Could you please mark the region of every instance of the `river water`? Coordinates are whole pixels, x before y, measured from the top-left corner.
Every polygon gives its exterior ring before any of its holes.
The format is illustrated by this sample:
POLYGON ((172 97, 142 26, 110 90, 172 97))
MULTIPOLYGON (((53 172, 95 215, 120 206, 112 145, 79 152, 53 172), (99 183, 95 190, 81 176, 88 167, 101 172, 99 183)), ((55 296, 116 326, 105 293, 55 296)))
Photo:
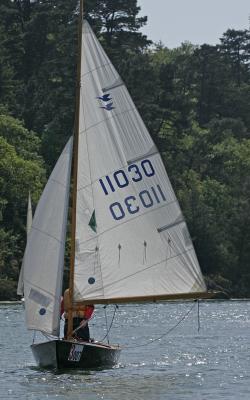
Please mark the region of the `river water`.
MULTIPOLYGON (((185 400, 250 399, 250 301, 201 301, 200 306, 200 329, 198 333, 198 322, 197 303, 185 302, 119 306, 115 316, 109 339, 113 343, 119 343, 124 346, 119 363, 115 368, 98 371, 67 371, 62 373, 40 370, 36 367, 29 346, 33 339, 33 333, 25 330, 23 305, 17 304, 0 305, 0 399, 39 400, 47 399, 60 400, 100 400, 142 400, 185 400)), ((106 325, 105 310, 100 305, 90 325, 93 338, 100 340, 105 334, 105 330, 112 320, 114 307, 110 306, 106 309, 108 325, 106 325)), ((41 340, 37 336, 36 341, 41 340)))

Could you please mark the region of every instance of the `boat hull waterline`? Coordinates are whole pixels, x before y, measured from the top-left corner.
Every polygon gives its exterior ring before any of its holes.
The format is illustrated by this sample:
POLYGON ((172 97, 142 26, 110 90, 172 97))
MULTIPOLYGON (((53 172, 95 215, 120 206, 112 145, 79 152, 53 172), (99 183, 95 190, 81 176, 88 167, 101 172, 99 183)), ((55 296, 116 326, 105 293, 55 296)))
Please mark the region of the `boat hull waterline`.
POLYGON ((119 359, 121 348, 117 346, 94 342, 95 343, 65 340, 60 340, 58 339, 31 345, 31 347, 33 354, 38 366, 42 368, 59 369, 90 369, 110 367, 116 365, 119 359))

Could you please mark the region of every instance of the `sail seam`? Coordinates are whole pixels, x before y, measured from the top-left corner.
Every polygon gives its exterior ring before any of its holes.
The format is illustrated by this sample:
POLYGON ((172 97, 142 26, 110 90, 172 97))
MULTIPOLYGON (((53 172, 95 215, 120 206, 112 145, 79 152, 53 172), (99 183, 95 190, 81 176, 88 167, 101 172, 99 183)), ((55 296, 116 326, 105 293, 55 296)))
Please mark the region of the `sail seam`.
POLYGON ((53 178, 50 178, 50 180, 56 183, 57 183, 65 188, 67 188, 67 185, 53 178))
MULTIPOLYGON (((172 204, 177 203, 178 205, 178 201, 175 197, 175 200, 172 201, 162 205, 152 210, 152 209, 134 217, 127 221, 122 222, 121 221, 119 225, 112 227, 98 234, 98 238, 99 237, 106 233, 111 231, 121 226, 121 225, 129 223, 134 220, 144 216, 147 214, 154 212, 164 207, 166 207, 172 204)), ((89 242, 94 239, 92 238, 89 239, 81 242, 79 240, 79 245, 81 245, 85 243, 89 242)), ((183 222, 185 222, 184 219, 183 222)), ((157 227, 156 229, 158 230, 157 227)))
POLYGON ((62 241, 52 235, 47 232, 43 231, 39 229, 34 226, 32 226, 32 229, 36 230, 41 233, 49 237, 50 237, 55 240, 62 245, 64 244, 62 241))
POLYGON ((107 118, 103 119, 100 121, 94 124, 93 124, 87 128, 79 132, 80 136, 81 135, 84 133, 89 133, 88 131, 97 126, 101 124, 106 122, 107 121, 111 121, 113 119, 118 118, 118 117, 127 113, 134 112, 132 111, 137 111, 137 108, 135 107, 133 107, 122 111, 118 113, 113 112, 111 116, 107 118))
MULTIPOLYGON (((163 263, 167 261, 172 260, 187 253, 194 250, 192 246, 191 248, 186 250, 187 251, 182 252, 168 258, 166 258, 139 271, 136 271, 135 273, 128 275, 127 276, 112 282, 112 283, 106 285, 105 288, 111 287, 112 286, 134 276, 144 272, 150 269, 158 266, 163 263)), ((102 297, 100 296, 95 296, 100 298, 102 297)), ((166 265, 166 267, 169 267, 169 265, 166 265)))
POLYGON ((88 71, 81 75, 81 79, 94 72, 107 66, 112 66, 111 62, 110 62, 103 64, 99 66, 88 71))
MULTIPOLYGON (((185 250, 187 251, 181 252, 175 255, 168 258, 166 258, 148 267, 134 273, 116 281, 111 283, 105 287, 113 286, 112 285, 122 281, 123 280, 132 277, 145 271, 155 267, 169 260, 175 259, 175 258, 183 255, 190 252, 190 251, 194 251, 193 247, 190 247, 192 248, 185 250)), ((166 265, 166 267, 169 267, 169 265, 166 265)))

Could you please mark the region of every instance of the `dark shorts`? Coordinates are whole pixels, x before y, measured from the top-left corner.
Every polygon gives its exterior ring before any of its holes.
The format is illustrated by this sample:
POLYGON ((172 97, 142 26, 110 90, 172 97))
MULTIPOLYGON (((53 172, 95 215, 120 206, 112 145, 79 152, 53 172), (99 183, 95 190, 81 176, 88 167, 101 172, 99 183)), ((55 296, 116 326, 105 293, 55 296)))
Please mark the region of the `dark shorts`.
MULTIPOLYGON (((74 337, 78 338, 85 341, 89 341, 90 337, 89 329, 88 324, 84 327, 79 329, 75 332, 74 337)), ((74 330, 79 327, 79 326, 83 319, 81 318, 73 318, 73 330, 74 330)), ((69 320, 65 319, 64 330, 64 337, 68 336, 67 335, 68 321, 69 320)))

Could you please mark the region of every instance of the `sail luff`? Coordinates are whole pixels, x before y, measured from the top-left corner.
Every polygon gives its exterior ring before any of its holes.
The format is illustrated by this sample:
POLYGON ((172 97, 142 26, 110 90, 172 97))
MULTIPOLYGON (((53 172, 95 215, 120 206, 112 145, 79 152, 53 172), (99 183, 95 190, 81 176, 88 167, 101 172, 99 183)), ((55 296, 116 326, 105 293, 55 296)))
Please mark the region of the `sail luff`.
POLYGON ((74 294, 74 278, 75 256, 75 246, 76 224, 77 191, 78 164, 79 131, 80 94, 81 76, 81 68, 82 46, 82 35, 83 13, 83 0, 80 0, 79 20, 78 27, 78 48, 77 71, 76 103, 75 122, 73 149, 73 179, 72 202, 72 208, 71 231, 71 241, 70 264, 69 289, 69 300, 68 323, 68 327, 67 336, 68 338, 72 336, 73 326, 73 318, 72 309, 74 294))
MULTIPOLYGON (((31 195, 29 190, 28 199, 27 213, 26 224, 26 243, 28 239, 28 235, 31 229, 32 223, 32 212, 31 195)), ((25 295, 24 294, 24 290, 23 273, 23 268, 24 260, 23 260, 19 275, 19 277, 17 289, 17 294, 21 296, 25 295)))

